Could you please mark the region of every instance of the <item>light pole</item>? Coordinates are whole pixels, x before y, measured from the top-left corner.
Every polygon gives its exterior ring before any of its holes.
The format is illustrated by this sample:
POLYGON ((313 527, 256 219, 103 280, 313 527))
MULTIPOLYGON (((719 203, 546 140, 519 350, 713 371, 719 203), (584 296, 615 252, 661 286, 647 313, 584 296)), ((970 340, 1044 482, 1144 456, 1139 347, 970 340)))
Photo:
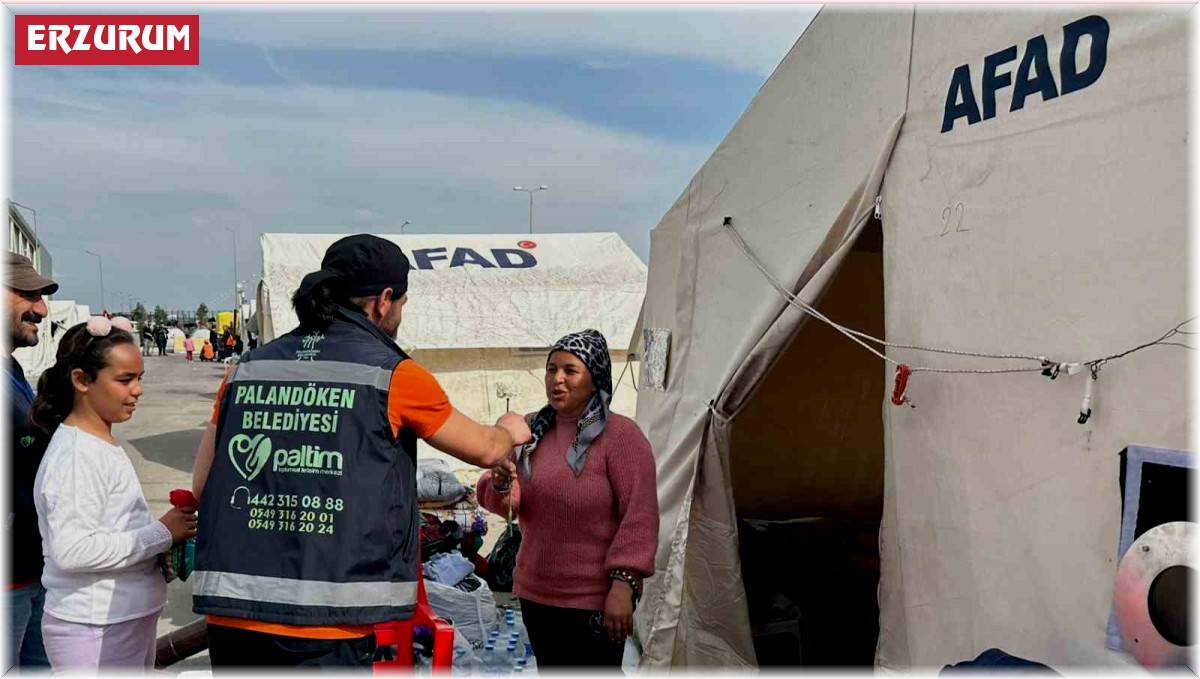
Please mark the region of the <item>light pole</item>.
POLYGON ((231 227, 225 227, 233 236, 233 263, 234 275, 233 279, 234 283, 234 307, 233 326, 232 330, 233 334, 237 335, 238 319, 238 314, 240 310, 240 305, 238 299, 237 266, 237 259, 236 255, 237 251, 236 231, 231 227))
POLYGON ((101 315, 103 315, 105 308, 105 301, 104 288, 103 275, 102 258, 100 254, 85 250, 85 253, 97 258, 99 266, 100 294, 101 298, 101 315))
POLYGON ((514 186, 512 190, 516 191, 527 192, 529 195, 529 233, 533 234, 533 194, 538 191, 549 190, 549 186, 542 185, 538 187, 530 189, 524 188, 520 186, 514 186))
POLYGON ((404 230, 407 225, 411 224, 411 221, 407 220, 405 220, 400 226, 400 230, 402 235, 404 234, 404 230))

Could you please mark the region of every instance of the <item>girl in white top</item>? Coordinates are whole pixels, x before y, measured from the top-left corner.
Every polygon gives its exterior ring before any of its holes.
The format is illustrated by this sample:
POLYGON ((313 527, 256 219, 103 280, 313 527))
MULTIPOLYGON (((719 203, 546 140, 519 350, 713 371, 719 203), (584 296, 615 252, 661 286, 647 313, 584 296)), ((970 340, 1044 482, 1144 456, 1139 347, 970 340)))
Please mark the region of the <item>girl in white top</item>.
POLYGON ((172 508, 158 521, 153 520, 131 462, 112 434, 112 424, 130 419, 142 394, 143 361, 131 335, 128 319, 95 317, 66 331, 61 341, 55 365, 42 375, 31 415, 34 425, 52 435, 36 477, 34 491, 45 561, 42 583, 47 590, 42 634, 53 671, 93 671, 109 668, 153 668, 157 619, 166 601, 166 583, 155 558, 175 542, 196 534, 195 509, 172 508))

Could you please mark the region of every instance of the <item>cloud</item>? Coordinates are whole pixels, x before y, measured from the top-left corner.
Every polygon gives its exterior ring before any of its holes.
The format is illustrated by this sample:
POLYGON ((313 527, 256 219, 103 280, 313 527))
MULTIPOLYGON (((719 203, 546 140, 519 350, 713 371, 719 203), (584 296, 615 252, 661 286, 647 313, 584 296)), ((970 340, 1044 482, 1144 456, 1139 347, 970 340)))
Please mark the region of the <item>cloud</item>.
MULTIPOLYGON (((671 56, 719 63, 765 76, 770 74, 820 8, 816 5, 726 6, 527 6, 358 6, 318 7, 258 5, 213 7, 176 4, 167 6, 105 5, 88 10, 116 13, 201 13, 201 31, 204 38, 253 43, 266 48, 318 47, 360 49, 396 49, 476 54, 480 58, 523 56, 575 57, 584 59, 616 53, 671 56)), ((10 9, 19 13, 75 12, 78 7, 46 5, 24 7, 17 4, 10 9)))
MULTIPOLYGON (((523 233, 528 227, 528 197, 510 191, 513 184, 552 186, 534 198, 537 232, 616 231, 644 258, 649 254, 648 235, 815 13, 813 6, 758 8, 594 8, 340 7, 335 11, 269 6, 90 6, 89 13, 201 13, 202 66, 196 69, 24 68, 12 71, 12 197, 38 209, 41 234, 52 252, 61 297, 98 305, 96 260, 82 250, 102 253, 106 288, 139 295, 147 302, 187 311, 203 300, 214 306, 236 278, 249 281, 261 268, 258 235, 264 232, 347 233, 364 230, 417 233, 523 233)), ((15 13, 78 13, 78 6, 13 6, 15 13)))
POLYGON ((105 257, 106 288, 142 292, 152 302, 187 310, 231 281, 235 238, 240 279, 260 270, 257 236, 263 232, 350 232, 367 227, 398 231, 400 222, 411 220, 407 233, 523 233, 528 227, 528 200, 511 192, 513 184, 550 184, 553 188, 536 196, 535 219, 538 232, 617 231, 642 255, 648 254, 648 233, 710 152, 709 145, 665 142, 602 128, 530 104, 392 90, 353 90, 313 86, 273 89, 202 82, 166 83, 151 79, 27 74, 14 90, 20 109, 31 102, 99 99, 99 112, 82 115, 73 107, 13 115, 14 197, 38 207, 43 235, 54 255, 56 277, 64 287, 59 296, 96 304, 94 260, 81 253, 94 248, 105 257))

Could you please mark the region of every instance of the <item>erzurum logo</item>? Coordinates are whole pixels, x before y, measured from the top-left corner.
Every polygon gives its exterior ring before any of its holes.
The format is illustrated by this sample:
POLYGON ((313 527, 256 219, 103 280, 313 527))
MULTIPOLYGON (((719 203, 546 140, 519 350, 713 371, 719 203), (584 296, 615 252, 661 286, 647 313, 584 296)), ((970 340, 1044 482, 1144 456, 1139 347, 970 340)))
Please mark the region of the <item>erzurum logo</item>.
POLYGON ((199 65, 199 15, 17 15, 15 25, 15 65, 88 66, 113 65, 132 66, 147 65, 199 65))

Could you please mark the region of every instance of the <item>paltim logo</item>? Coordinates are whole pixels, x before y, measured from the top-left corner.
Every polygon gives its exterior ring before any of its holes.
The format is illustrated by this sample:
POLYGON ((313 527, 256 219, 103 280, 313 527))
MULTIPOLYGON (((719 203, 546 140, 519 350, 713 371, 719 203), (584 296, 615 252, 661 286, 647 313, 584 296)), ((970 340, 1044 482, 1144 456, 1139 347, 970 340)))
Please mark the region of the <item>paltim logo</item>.
POLYGON ((15 64, 19 66, 30 65, 55 66, 104 66, 199 65, 199 15, 16 15, 15 64))
POLYGON ((271 440, 261 433, 253 437, 242 434, 238 434, 231 438, 228 448, 228 454, 236 470, 248 481, 253 480, 265 467, 270 457, 271 451, 271 440))

